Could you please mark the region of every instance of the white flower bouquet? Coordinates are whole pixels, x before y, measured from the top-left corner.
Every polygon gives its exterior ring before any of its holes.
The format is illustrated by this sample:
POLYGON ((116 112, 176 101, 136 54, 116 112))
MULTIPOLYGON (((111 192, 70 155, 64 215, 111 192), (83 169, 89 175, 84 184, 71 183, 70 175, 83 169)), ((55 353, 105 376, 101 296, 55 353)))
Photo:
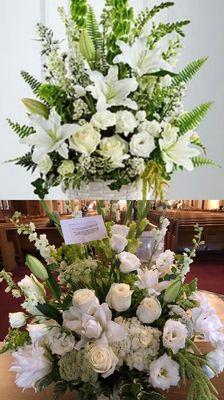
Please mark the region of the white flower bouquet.
MULTIPOLYGON (((16 372, 16 383, 21 389, 32 388, 37 392, 42 391, 51 384, 55 384, 54 399, 58 399, 68 390, 77 391, 81 399, 161 400, 166 398, 165 391, 181 383, 190 381, 188 400, 218 400, 218 394, 210 379, 224 370, 224 336, 222 323, 205 295, 197 291, 197 281, 185 284, 185 278, 197 248, 201 242, 201 228, 196 227, 192 250, 186 250, 183 255, 176 255, 168 250, 163 252, 163 242, 169 222, 162 218, 160 227, 151 229, 154 242, 151 258, 143 266, 135 254, 140 244, 141 234, 149 224, 145 216, 148 211, 148 204, 139 204, 137 222, 131 221, 130 212, 126 219, 126 225, 107 224, 108 238, 83 245, 63 245, 58 249, 50 245, 45 235, 38 236, 33 224, 27 225, 21 224, 18 213, 14 218, 19 233, 27 235, 39 251, 44 263, 28 254, 26 264, 32 273, 15 285, 10 274, 1 271, 1 279, 5 279, 8 286, 6 290, 16 297, 23 296, 23 302, 21 306, 23 310, 9 315, 10 327, 1 352, 11 351, 13 360, 11 371, 16 372), (207 354, 202 354, 197 345, 197 336, 212 344, 213 350, 207 354)), ((55 222, 60 231, 59 221, 53 216, 55 222)))
MULTIPOLYGON (((27 154, 13 161, 31 171, 38 170, 41 176, 33 182, 35 193, 43 199, 51 187, 61 185, 64 191, 80 190, 92 184, 92 188, 103 182, 112 192, 108 199, 113 199, 113 194, 126 187, 142 186, 141 198, 146 198, 149 191, 156 197, 162 197, 164 189, 175 171, 184 169, 191 171, 197 166, 215 164, 203 156, 204 147, 196 131, 199 125, 211 106, 211 102, 207 102, 190 111, 185 111, 182 100, 186 92, 186 85, 206 62, 205 58, 194 61, 178 73, 175 67, 176 61, 181 45, 181 38, 184 34, 183 29, 190 21, 180 21, 172 23, 160 23, 152 22, 155 15, 174 4, 173 2, 164 2, 150 9, 146 9, 136 16, 128 0, 107 0, 99 22, 87 0, 71 0, 71 13, 67 16, 64 10, 60 7, 59 12, 66 28, 67 48, 62 50, 59 42, 54 37, 52 31, 39 23, 38 28, 44 59, 45 81, 40 83, 28 73, 23 71, 22 76, 31 87, 37 99, 22 99, 28 113, 29 125, 21 125, 9 120, 10 126, 31 149, 27 154)), ((137 197, 132 192, 130 201, 137 197)), ((99 191, 104 189, 99 185, 99 191)))

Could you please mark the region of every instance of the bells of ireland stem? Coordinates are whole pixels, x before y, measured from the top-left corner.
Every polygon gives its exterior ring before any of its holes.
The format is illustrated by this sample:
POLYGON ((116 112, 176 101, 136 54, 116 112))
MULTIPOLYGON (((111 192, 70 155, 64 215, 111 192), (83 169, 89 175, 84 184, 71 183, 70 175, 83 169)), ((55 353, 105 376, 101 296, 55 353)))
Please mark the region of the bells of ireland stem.
POLYGON ((47 270, 41 262, 35 257, 31 255, 27 255, 26 260, 26 264, 34 276, 38 278, 43 281, 47 281, 49 278, 49 276, 47 270))
POLYGON ((37 100, 32 99, 28 98, 24 98, 22 101, 29 113, 36 115, 39 115, 45 118, 46 119, 48 119, 49 115, 49 111, 48 107, 44 104, 37 100))
POLYGON ((181 289, 182 284, 182 280, 181 277, 177 277, 167 288, 164 295, 164 301, 167 303, 171 303, 175 301, 179 294, 181 289))
POLYGON ((79 43, 80 51, 83 57, 89 62, 94 61, 96 57, 96 52, 94 44, 86 29, 83 29, 80 34, 79 43))

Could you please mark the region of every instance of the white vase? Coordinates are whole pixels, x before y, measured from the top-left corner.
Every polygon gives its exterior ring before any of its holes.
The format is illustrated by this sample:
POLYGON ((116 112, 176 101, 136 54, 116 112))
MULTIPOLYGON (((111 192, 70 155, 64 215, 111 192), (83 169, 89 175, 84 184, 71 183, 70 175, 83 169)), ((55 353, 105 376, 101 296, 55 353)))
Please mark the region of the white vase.
MULTIPOLYGON (((141 179, 140 181, 128 185, 124 185, 120 190, 112 190, 107 186, 111 183, 107 182, 101 181, 92 182, 87 185, 83 185, 80 189, 75 189, 71 188, 63 190, 65 193, 68 200, 77 199, 81 199, 104 200, 143 200, 143 187, 141 179)), ((152 197, 151 192, 149 192, 147 198, 149 201, 152 197)))

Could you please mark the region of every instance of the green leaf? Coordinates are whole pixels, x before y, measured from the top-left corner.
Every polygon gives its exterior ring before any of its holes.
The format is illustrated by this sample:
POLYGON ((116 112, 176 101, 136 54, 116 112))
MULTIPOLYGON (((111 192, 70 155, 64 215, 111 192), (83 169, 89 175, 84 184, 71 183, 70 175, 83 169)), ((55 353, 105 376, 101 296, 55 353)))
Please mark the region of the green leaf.
POLYGON ((147 8, 143 11, 142 10, 135 21, 134 36, 140 36, 145 26, 149 21, 151 19, 157 14, 163 10, 173 6, 174 4, 174 2, 169 2, 163 2, 160 4, 155 6, 151 9, 147 8))
POLYGON ((220 165, 219 165, 215 162, 214 161, 207 158, 205 157, 200 156, 192 158, 192 160, 194 167, 209 166, 217 167, 220 168, 220 165))
POLYGON ((35 78, 27 72, 25 71, 21 71, 21 75, 26 83, 29 85, 32 90, 34 94, 38 96, 39 92, 39 89, 41 85, 41 82, 40 82, 35 78))
POLYGON ((61 292, 60 286, 57 283, 54 277, 50 271, 48 271, 48 275, 49 277, 47 283, 48 286, 54 296, 59 300, 60 300, 61 292))
POLYGON ((18 134, 19 137, 23 139, 23 138, 27 137, 32 134, 35 133, 35 129, 33 127, 25 125, 20 125, 19 123, 15 122, 8 118, 7 121, 10 127, 14 132, 18 134))
POLYGON ((53 221, 57 229, 62 237, 63 237, 63 235, 61 227, 60 219, 58 215, 51 211, 47 204, 44 200, 40 200, 40 204, 43 208, 46 214, 50 219, 52 221, 53 221))
POLYGON ((64 381, 60 381, 58 382, 57 382, 54 388, 54 391, 53 400, 60 400, 62 395, 66 393, 68 387, 68 383, 64 381))
POLYGON ((172 86, 180 85, 182 83, 188 83, 196 74, 202 67, 207 61, 207 57, 206 57, 194 61, 189 64, 177 75, 173 78, 172 86))
POLYGON ((31 183, 35 188, 34 193, 38 195, 41 199, 45 199, 44 198, 48 193, 48 188, 46 183, 44 179, 40 178, 37 179, 37 180, 31 183))
POLYGON ((70 5, 71 16, 74 22, 75 22, 78 29, 82 29, 86 27, 86 21, 88 9, 87 2, 86 0, 71 0, 70 5))
POLYGON ((202 104, 190 112, 186 113, 179 118, 176 122, 176 126, 179 127, 180 133, 183 134, 191 130, 193 130, 197 128, 201 122, 205 117, 210 109, 211 108, 212 102, 209 102, 202 104))
POLYGON ((63 324, 63 320, 62 315, 56 308, 51 305, 46 303, 44 304, 42 304, 38 303, 37 308, 40 312, 46 316, 47 318, 55 320, 59 325, 61 325, 63 324))
POLYGON ((90 6, 88 6, 88 10, 86 24, 86 28, 91 39, 94 44, 96 52, 98 53, 102 51, 103 45, 103 39, 101 34, 99 28, 93 8, 90 6))
POLYGON ((54 381, 54 372, 51 372, 51 373, 47 375, 43 378, 36 382, 35 387, 35 388, 37 391, 38 392, 42 392, 48 388, 54 381))

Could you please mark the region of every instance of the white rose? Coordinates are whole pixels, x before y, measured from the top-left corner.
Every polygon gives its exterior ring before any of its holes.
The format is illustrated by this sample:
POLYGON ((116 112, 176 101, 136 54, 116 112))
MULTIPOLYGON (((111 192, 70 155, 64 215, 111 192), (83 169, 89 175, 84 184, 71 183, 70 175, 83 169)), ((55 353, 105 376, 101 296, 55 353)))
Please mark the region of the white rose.
POLYGON ((131 305, 131 300, 133 291, 131 290, 129 285, 127 284, 117 283, 113 283, 107 295, 106 300, 110 308, 115 310, 119 312, 121 312, 125 311, 129 309, 131 305))
POLYGON ((9 321, 11 328, 16 329, 23 327, 26 323, 26 315, 22 312, 17 312, 15 313, 9 313, 9 321))
POLYGON ((123 161, 128 158, 131 157, 127 154, 128 152, 128 143, 122 139, 119 135, 116 134, 116 135, 102 139, 100 143, 100 149, 99 153, 105 158, 109 158, 111 161, 113 169, 114 168, 124 167, 123 161))
POLYGON ((68 174, 72 174, 74 172, 75 166, 73 161, 71 160, 64 160, 58 168, 57 170, 60 175, 63 176, 64 176, 68 174))
POLYGON ((87 123, 81 127, 71 136, 70 141, 70 148, 75 150, 78 152, 88 156, 94 152, 100 142, 101 137, 99 131, 94 128, 92 124, 88 123, 87 123))
POLYGON ((155 298, 151 297, 150 297, 143 299, 143 300, 140 304, 137 309, 136 314, 139 320, 144 324, 150 324, 159 319, 161 315, 162 311, 161 305, 159 301, 155 298))
POLYGON ((152 152, 155 148, 155 143, 153 137, 151 136, 146 132, 141 132, 132 136, 130 144, 130 148, 131 154, 139 157, 148 158, 152 152))
POLYGON ((116 118, 115 114, 109 111, 105 110, 106 111, 98 112, 92 117, 91 122, 93 126, 100 130, 105 130, 109 127, 116 125, 116 118))
POLYGON ((110 241, 109 241, 111 249, 117 252, 117 253, 121 253, 124 250, 128 243, 128 240, 124 237, 118 234, 114 234, 110 239, 110 241))
POLYGON ((203 369, 206 374, 209 378, 210 379, 212 379, 217 375, 223 372, 224 368, 224 351, 219 349, 217 349, 207 354, 206 358, 208 362, 209 365, 208 366, 204 366, 203 369))
POLYGON ((110 231, 112 235, 115 234, 121 235, 122 236, 126 238, 129 232, 129 227, 128 227, 124 225, 116 225, 116 224, 112 226, 110 231))
POLYGON ((16 352, 12 354, 13 360, 12 366, 9 371, 16 372, 16 385, 21 388, 27 389, 28 388, 34 388, 36 383, 47 375, 52 371, 52 363, 45 353, 45 349, 43 347, 28 345, 21 348, 16 352))
POLYGON ((180 349, 186 348, 185 347, 186 341, 188 334, 188 332, 186 326, 180 322, 170 319, 165 324, 163 331, 163 343, 164 347, 171 349, 175 355, 180 349))
POLYGON ((162 390, 166 390, 170 388, 172 386, 177 386, 180 380, 179 371, 179 367, 178 363, 174 361, 165 353, 164 355, 151 363, 149 368, 150 370, 150 382, 154 388, 157 388, 162 390))
POLYGON ((118 362, 118 359, 111 348, 106 346, 95 345, 90 348, 90 349, 88 353, 89 357, 89 361, 92 366, 94 371, 100 374, 105 378, 109 376, 114 373, 116 366, 118 362))
POLYGON ((146 115, 147 116, 145 111, 140 110, 140 112, 139 110, 136 114, 136 117, 137 121, 142 122, 146 119, 146 115))
POLYGON ((141 263, 137 256, 131 253, 127 252, 123 252, 119 254, 118 257, 120 261, 121 262, 120 267, 121 272, 125 273, 129 273, 135 271, 140 268, 141 263))
POLYGON ((158 269, 160 273, 163 273, 170 272, 170 269, 174 262, 175 253, 169 250, 166 250, 166 251, 160 254, 156 260, 156 268, 158 269))
POLYGON ((40 173, 44 174, 45 175, 50 171, 53 165, 53 163, 49 155, 44 155, 46 156, 43 156, 38 164, 38 166, 40 173))
POLYGON ((135 129, 138 125, 138 123, 133 114, 129 111, 118 111, 116 114, 116 133, 123 133, 126 137, 130 134, 128 133, 133 133, 135 129))
POLYGON ((146 132, 153 137, 158 137, 160 134, 162 129, 160 124, 155 120, 151 121, 146 120, 141 124, 140 129, 142 132, 146 132))
POLYGON ((95 294, 96 293, 92 290, 86 289, 81 289, 74 292, 73 297, 73 305, 74 307, 78 307, 82 313, 84 313, 93 314, 99 306, 99 301, 95 294))
POLYGON ((99 322, 93 317, 89 315, 85 314, 84 313, 82 320, 82 325, 81 334, 90 339, 97 339, 101 336, 102 332, 102 328, 99 322))
POLYGON ((69 352, 73 350, 75 345, 75 339, 73 335, 67 333, 62 331, 60 327, 54 327, 50 329, 46 338, 46 342, 52 353, 58 355, 62 356, 69 352))

